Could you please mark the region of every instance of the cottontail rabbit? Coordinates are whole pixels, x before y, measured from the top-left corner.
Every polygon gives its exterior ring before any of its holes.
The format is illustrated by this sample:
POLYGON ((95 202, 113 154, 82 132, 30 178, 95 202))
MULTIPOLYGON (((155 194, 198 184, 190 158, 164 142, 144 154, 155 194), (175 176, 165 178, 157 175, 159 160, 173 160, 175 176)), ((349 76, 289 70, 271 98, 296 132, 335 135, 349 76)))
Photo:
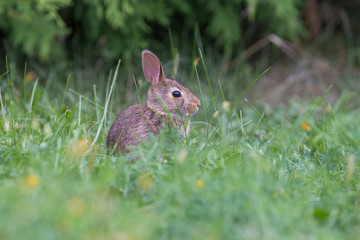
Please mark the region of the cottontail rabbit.
POLYGON ((116 146, 115 152, 120 150, 124 153, 130 152, 127 146, 138 145, 143 140, 148 140, 148 133, 158 135, 163 126, 163 122, 168 127, 174 127, 185 137, 189 135, 190 116, 198 112, 200 101, 197 97, 186 88, 173 79, 166 78, 160 61, 155 54, 148 50, 142 50, 142 66, 145 77, 151 85, 148 91, 146 105, 133 105, 124 110, 119 114, 111 127, 107 137, 107 146, 112 149, 116 146))

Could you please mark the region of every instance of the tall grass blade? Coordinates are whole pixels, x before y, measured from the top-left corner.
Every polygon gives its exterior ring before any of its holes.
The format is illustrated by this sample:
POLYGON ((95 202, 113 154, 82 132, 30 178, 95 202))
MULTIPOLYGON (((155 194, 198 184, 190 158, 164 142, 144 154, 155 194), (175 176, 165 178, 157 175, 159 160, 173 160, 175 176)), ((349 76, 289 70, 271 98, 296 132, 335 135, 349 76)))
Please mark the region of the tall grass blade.
POLYGON ((31 120, 32 111, 32 108, 34 100, 34 98, 38 82, 38 78, 35 82, 32 92, 30 102, 29 109, 28 113, 31 120))
POLYGON ((1 110, 4 121, 6 121, 5 111, 4 104, 3 104, 1 92, 0 93, 0 98, 1 110))
POLYGON ((98 123, 100 119, 99 107, 97 93, 96 94, 97 89, 96 91, 97 86, 94 83, 93 87, 94 93, 94 101, 96 113, 96 119, 98 123))
POLYGON ((82 101, 82 97, 80 94, 79 99, 79 107, 78 118, 78 122, 77 126, 80 126, 81 120, 81 115, 82 101))
POLYGON ((10 72, 9 68, 7 55, 5 56, 6 66, 6 71, 8 86, 8 96, 9 108, 10 114, 12 113, 12 109, 11 92, 11 85, 12 87, 10 76, 9 77, 10 73, 10 72))
POLYGON ((67 81, 65 90, 62 100, 62 104, 63 106, 64 102, 66 95, 69 83, 71 76, 71 74, 69 74, 67 81))
POLYGON ((121 60, 119 60, 115 71, 111 86, 109 92, 109 93, 106 100, 104 111, 101 121, 99 124, 97 132, 95 137, 88 151, 92 150, 97 140, 100 135, 107 112, 111 96, 114 87, 117 79, 119 67, 120 67, 121 60))
POLYGON ((23 87, 24 89, 23 88, 24 92, 24 101, 26 104, 26 76, 27 66, 27 62, 25 62, 24 72, 23 85, 24 85, 23 87))
POLYGON ((244 95, 252 85, 256 83, 265 73, 269 71, 271 67, 269 67, 251 83, 239 97, 235 100, 231 106, 231 109, 241 100, 244 95))
POLYGON ((208 75, 207 69, 205 64, 201 49, 199 47, 199 51, 200 57, 201 58, 205 73, 208 84, 210 91, 211 98, 214 108, 215 112, 216 111, 215 98, 214 100, 212 85, 211 87, 210 79, 208 75))
MULTIPOLYGON (((204 111, 205 121, 208 122, 207 115, 207 109, 204 96, 201 86, 199 75, 197 70, 197 66, 195 62, 194 64, 194 67, 196 76, 199 86, 200 93, 201 97, 201 100, 204 111)), ((209 131, 209 127, 207 124, 207 139, 208 137, 209 131)))

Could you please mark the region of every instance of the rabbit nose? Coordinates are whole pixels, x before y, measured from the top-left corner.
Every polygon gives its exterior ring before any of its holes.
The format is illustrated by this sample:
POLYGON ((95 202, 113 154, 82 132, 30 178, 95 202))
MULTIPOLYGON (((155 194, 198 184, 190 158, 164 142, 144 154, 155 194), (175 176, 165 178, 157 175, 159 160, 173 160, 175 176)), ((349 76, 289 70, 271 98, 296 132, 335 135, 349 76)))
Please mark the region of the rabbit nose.
POLYGON ((201 104, 200 100, 198 99, 197 98, 196 106, 199 108, 201 104))

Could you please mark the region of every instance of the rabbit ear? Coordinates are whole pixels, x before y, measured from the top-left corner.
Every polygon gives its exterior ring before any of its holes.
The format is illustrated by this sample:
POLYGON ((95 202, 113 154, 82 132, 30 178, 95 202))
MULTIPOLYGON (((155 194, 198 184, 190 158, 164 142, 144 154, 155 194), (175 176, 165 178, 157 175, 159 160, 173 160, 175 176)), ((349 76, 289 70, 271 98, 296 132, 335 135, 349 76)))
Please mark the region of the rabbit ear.
POLYGON ((163 69, 161 65, 161 63, 157 56, 155 54, 148 50, 143 50, 142 53, 142 65, 145 78, 152 84, 156 85, 162 77, 164 77, 163 69))

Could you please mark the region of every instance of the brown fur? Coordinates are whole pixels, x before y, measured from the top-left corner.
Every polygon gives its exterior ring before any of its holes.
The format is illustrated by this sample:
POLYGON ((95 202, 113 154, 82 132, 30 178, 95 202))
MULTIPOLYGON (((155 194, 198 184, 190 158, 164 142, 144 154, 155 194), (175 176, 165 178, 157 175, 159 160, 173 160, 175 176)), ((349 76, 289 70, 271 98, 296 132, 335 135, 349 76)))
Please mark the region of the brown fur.
POLYGON ((143 69, 145 77, 151 84, 147 97, 147 105, 133 105, 122 111, 117 117, 114 123, 111 127, 107 137, 107 143, 108 147, 112 148, 116 146, 115 152, 120 150, 124 153, 130 152, 127 147, 137 145, 144 140, 148 140, 148 134, 158 135, 164 124, 168 127, 173 127, 177 128, 179 133, 183 134, 184 137, 188 136, 190 122, 189 117, 197 112, 200 105, 199 99, 183 86, 174 80, 166 78, 164 74, 160 62, 156 56, 148 50, 143 50, 143 69), (173 97, 172 91, 181 91, 181 97, 177 98, 173 97))

